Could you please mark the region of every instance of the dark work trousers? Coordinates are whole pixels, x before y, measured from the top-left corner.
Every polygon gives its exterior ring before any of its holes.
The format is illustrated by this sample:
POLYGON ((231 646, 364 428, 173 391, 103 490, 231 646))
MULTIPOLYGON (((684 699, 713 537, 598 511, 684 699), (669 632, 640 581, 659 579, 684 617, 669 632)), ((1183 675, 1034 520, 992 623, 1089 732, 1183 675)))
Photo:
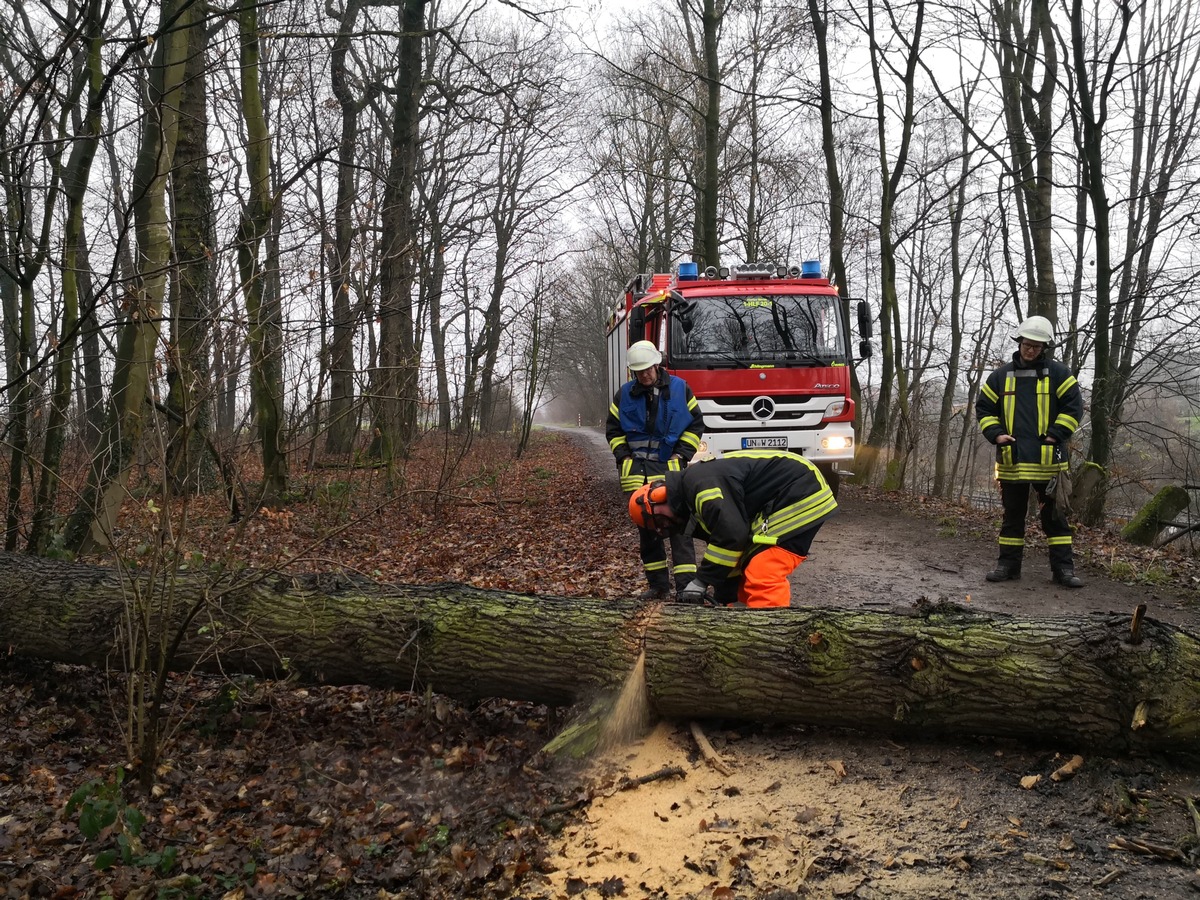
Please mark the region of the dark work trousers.
MULTIPOLYGON (((655 590, 670 591, 673 579, 676 590, 682 590, 694 579, 696 572, 696 561, 694 545, 690 534, 672 532, 669 538, 672 565, 668 565, 665 540, 653 531, 639 528, 639 553, 649 588, 655 590)), ((668 463, 657 460, 636 459, 633 465, 635 473, 640 471, 646 480, 653 480, 668 473, 668 463)), ((625 492, 626 501, 632 492, 625 492)))
POLYGON ((1025 528, 1031 487, 1036 492, 1039 504, 1041 525, 1047 539, 1050 565, 1053 572, 1073 567, 1072 528, 1058 510, 1053 496, 1047 494, 1047 482, 1006 481, 1002 480, 1000 484, 1003 510, 1003 520, 999 536, 999 562, 1021 567, 1025 541, 1025 528))
POLYGON ((671 532, 669 539, 673 567, 668 567, 665 541, 653 531, 639 528, 639 552, 649 587, 656 590, 670 591, 673 570, 675 588, 680 591, 694 579, 696 571, 695 554, 692 538, 681 533, 671 532))

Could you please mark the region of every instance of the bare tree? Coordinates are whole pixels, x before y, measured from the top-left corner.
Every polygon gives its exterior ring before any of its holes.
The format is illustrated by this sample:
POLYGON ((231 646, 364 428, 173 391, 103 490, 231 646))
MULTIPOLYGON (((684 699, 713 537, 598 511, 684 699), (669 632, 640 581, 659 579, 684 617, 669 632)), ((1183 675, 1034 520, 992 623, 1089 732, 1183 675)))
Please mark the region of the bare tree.
POLYGON ((146 422, 145 412, 160 335, 162 310, 172 249, 166 202, 166 185, 173 161, 179 126, 178 112, 188 49, 187 29, 176 26, 194 5, 193 0, 177 0, 163 4, 147 86, 144 124, 133 175, 133 204, 137 245, 137 279, 128 295, 129 315, 120 332, 105 435, 91 465, 88 481, 65 528, 64 544, 75 552, 108 545, 125 495, 130 468, 146 422))
POLYGON ((175 261, 170 298, 170 340, 168 346, 166 407, 170 417, 166 461, 171 489, 191 495, 212 486, 214 468, 207 447, 213 424, 213 387, 211 379, 211 333, 216 297, 215 265, 216 241, 213 189, 209 164, 208 130, 208 23, 195 14, 187 21, 189 45, 181 96, 180 123, 172 185, 175 261))
POLYGON ((912 17, 902 22, 895 17, 901 12, 889 4, 869 0, 866 6, 866 17, 858 21, 868 41, 873 85, 880 189, 879 197, 880 299, 879 315, 882 359, 876 410, 865 445, 860 445, 861 461, 855 461, 863 478, 870 478, 878 461, 878 456, 896 427, 896 443, 903 445, 906 439, 904 429, 912 427, 908 409, 907 373, 902 366, 903 352, 900 303, 897 292, 896 237, 893 232, 897 198, 904 181, 915 122, 914 111, 915 77, 921 52, 925 5, 922 0, 903 10, 912 17), (901 52, 886 44, 876 13, 882 13, 901 52), (898 109, 891 113, 887 105, 898 90, 898 109), (898 134, 895 152, 889 152, 889 135, 898 134))
POLYGON ((416 171, 419 159, 419 115, 425 32, 425 0, 402 0, 398 60, 391 134, 391 158, 385 187, 382 216, 382 278, 379 311, 379 356, 373 376, 374 410, 372 453, 390 464, 411 442, 417 423, 419 355, 412 295, 418 239, 414 202, 416 171))

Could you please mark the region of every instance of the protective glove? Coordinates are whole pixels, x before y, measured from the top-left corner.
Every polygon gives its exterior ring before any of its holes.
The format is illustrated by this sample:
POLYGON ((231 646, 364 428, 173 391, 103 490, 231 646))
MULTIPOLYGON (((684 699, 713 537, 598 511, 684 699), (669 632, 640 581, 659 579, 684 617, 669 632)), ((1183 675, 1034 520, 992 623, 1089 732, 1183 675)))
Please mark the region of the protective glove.
POLYGON ((680 603, 700 604, 704 601, 707 589, 707 585, 703 582, 697 579, 692 581, 684 588, 678 592, 677 598, 680 603))

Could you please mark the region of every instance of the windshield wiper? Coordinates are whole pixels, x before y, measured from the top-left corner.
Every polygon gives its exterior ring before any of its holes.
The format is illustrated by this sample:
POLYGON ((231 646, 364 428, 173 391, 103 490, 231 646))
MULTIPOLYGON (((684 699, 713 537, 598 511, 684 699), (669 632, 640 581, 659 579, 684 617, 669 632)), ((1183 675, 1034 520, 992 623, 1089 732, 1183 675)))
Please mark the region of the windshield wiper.
POLYGON ((686 367, 715 368, 730 365, 736 368, 750 368, 751 362, 728 353, 716 352, 703 352, 685 355, 684 359, 689 360, 686 367))
POLYGON ((777 362, 781 360, 787 363, 800 363, 813 366, 826 366, 830 364, 827 359, 812 352, 796 351, 783 351, 785 352, 775 354, 773 358, 777 362))

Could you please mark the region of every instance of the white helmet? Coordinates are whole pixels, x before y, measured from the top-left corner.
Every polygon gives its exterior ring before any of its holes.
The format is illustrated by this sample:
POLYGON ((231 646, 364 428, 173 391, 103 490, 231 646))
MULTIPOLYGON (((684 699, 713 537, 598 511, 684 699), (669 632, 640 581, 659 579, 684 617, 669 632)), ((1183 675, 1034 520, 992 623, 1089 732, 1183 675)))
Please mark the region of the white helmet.
POLYGON ((1040 343, 1048 346, 1052 344, 1054 336, 1054 327, 1048 319, 1042 316, 1034 315, 1026 318, 1020 325, 1013 335, 1013 339, 1018 341, 1024 339, 1040 343))
POLYGON ((628 348, 627 359, 627 366, 633 372, 639 372, 660 364, 662 359, 662 355, 652 342, 647 340, 642 340, 634 343, 628 348))

